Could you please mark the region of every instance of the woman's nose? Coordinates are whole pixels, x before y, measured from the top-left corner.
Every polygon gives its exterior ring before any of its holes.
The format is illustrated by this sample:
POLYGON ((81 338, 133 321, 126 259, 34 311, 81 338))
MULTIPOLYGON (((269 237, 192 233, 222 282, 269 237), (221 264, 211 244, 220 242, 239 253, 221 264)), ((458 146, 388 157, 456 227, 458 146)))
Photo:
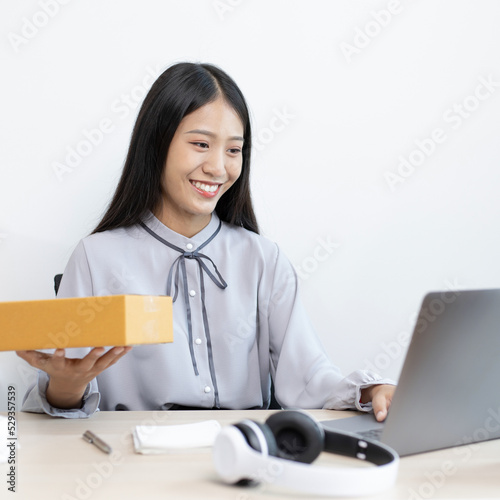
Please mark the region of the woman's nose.
POLYGON ((225 163, 226 159, 225 158, 224 151, 219 151, 213 150, 203 165, 203 171, 206 173, 211 175, 216 178, 224 176, 226 169, 225 163))

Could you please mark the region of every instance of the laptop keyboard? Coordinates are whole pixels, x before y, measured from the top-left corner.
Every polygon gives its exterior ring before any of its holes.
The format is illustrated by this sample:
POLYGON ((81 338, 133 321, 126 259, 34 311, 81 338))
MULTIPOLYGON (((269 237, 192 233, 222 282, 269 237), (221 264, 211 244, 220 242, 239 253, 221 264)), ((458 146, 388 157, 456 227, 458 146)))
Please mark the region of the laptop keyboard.
POLYGON ((371 429, 366 431, 358 432, 358 434, 365 438, 373 440, 380 441, 381 436, 382 434, 383 428, 379 428, 377 429, 371 429))

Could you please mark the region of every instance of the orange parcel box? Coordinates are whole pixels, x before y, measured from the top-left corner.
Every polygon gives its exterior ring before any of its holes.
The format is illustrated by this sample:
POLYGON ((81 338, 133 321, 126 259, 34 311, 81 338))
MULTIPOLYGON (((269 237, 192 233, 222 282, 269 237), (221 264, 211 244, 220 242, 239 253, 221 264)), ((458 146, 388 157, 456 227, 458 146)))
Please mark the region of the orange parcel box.
POLYGON ((173 341, 172 298, 167 296, 127 295, 102 296, 25 301, 0 302, 0 351, 48 349, 78 347, 123 346, 129 345, 166 343, 173 341))

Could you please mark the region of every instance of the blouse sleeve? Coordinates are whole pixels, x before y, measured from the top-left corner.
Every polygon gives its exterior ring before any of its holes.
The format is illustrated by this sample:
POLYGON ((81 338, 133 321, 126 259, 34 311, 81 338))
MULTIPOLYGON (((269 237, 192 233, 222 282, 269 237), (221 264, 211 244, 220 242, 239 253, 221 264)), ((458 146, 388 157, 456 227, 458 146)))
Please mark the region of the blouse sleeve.
POLYGON ((333 409, 337 410, 356 409, 363 411, 371 411, 371 403, 360 404, 361 390, 372 385, 381 384, 394 384, 393 380, 383 379, 373 372, 358 370, 344 377, 328 357, 305 311, 298 294, 298 282, 296 273, 290 262, 278 250, 275 271, 269 299, 268 322, 271 357, 271 371, 275 386, 275 398, 285 408, 333 409))
MULTIPOLYGON (((22 411, 40 413, 46 413, 52 416, 68 418, 85 418, 97 412, 100 398, 96 379, 92 380, 88 385, 84 393, 82 407, 77 409, 62 409, 51 406, 46 398, 46 391, 50 377, 43 371, 39 370, 37 380, 28 388, 23 401, 22 411)), ((93 296, 92 279, 83 241, 81 241, 74 251, 64 271, 57 296, 59 298, 93 296)), ((66 357, 82 358, 91 350, 87 348, 72 348, 66 350, 66 357)))

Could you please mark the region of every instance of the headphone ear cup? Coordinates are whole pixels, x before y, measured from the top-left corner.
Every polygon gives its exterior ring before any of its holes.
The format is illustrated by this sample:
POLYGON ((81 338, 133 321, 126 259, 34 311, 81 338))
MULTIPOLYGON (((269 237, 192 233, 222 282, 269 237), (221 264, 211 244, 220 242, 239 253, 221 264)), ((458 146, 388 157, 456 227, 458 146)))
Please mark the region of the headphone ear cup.
POLYGON ((286 459, 306 463, 312 463, 324 449, 325 438, 323 429, 319 426, 315 420, 305 413, 298 411, 293 411, 283 410, 273 414, 267 419, 266 424, 271 430, 274 435, 277 447, 277 456, 286 459))
POLYGON ((275 438, 273 432, 267 425, 254 421, 249 424, 244 421, 234 424, 233 426, 240 430, 249 446, 255 450, 260 452, 264 452, 261 441, 262 435, 267 445, 267 454, 271 456, 278 456, 278 450, 275 438), (260 440, 255 427, 256 427, 261 433, 260 440))
MULTIPOLYGON (((274 435, 267 425, 252 421, 243 421, 233 425, 235 426, 243 435, 247 444, 253 449, 259 452, 264 453, 269 456, 278 456, 278 451, 274 435)), ((259 483, 254 479, 248 478, 244 478, 235 483, 239 486, 251 486, 259 483)))

